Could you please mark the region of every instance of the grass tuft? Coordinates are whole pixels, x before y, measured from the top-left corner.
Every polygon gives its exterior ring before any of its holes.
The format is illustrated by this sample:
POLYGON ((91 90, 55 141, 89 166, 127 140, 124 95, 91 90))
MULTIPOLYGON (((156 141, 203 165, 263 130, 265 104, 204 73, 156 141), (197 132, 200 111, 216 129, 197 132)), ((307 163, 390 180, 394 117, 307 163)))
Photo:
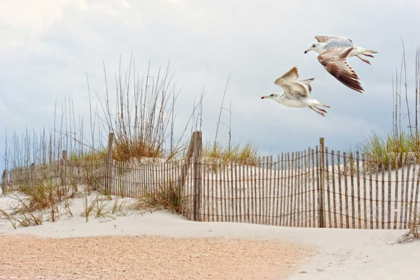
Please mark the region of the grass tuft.
POLYGON ((386 135, 380 135, 373 132, 369 138, 365 142, 363 146, 363 151, 368 157, 369 161, 375 162, 370 167, 371 169, 380 168, 384 165, 387 167, 390 163, 392 168, 401 167, 404 162, 404 164, 411 163, 415 163, 420 156, 420 137, 403 132, 399 135, 394 133, 386 135))
POLYGON ((112 216, 110 214, 112 210, 112 209, 110 206, 110 201, 98 200, 96 202, 95 215, 95 219, 98 218, 102 217, 103 218, 110 218, 115 220, 116 219, 112 216))
POLYGON ((94 209, 99 197, 97 196, 92 200, 88 200, 88 196, 86 194, 85 198, 84 202, 83 200, 84 211, 82 215, 86 220, 86 222, 88 222, 89 216, 94 210, 94 209))
POLYGON ((412 210, 413 218, 408 224, 408 231, 399 239, 399 243, 403 243, 408 242, 414 239, 420 239, 420 206, 416 209, 412 210))
POLYGON ((128 215, 127 214, 126 210, 124 210, 124 209, 126 205, 125 201, 123 201, 120 203, 119 204, 119 199, 117 196, 116 199, 115 199, 111 210, 111 214, 118 214, 124 216, 128 215))
POLYGON ((259 161, 258 151, 257 147, 252 144, 253 143, 248 143, 244 145, 240 144, 236 144, 229 148, 228 146, 219 143, 215 144, 209 143, 203 148, 203 157, 218 159, 225 163, 230 162, 234 162, 240 164, 245 164, 256 165, 259 161))
POLYGON ((143 197, 139 199, 137 204, 134 207, 135 210, 152 209, 164 209, 168 210, 172 213, 180 214, 182 210, 182 202, 178 192, 176 188, 172 184, 168 186, 170 187, 164 188, 162 187, 155 191, 151 192, 147 192, 143 197))

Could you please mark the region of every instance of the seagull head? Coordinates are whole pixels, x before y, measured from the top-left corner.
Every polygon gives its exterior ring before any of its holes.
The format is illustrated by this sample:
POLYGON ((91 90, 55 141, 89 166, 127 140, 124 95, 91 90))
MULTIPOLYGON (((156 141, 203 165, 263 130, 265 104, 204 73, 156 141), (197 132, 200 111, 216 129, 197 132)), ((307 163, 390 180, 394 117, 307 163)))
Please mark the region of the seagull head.
POLYGON ((318 43, 313 43, 308 49, 304 51, 305 54, 311 51, 314 51, 320 54, 321 52, 322 54, 322 48, 320 44, 318 43))
POLYGON ((267 96, 262 96, 261 99, 274 99, 279 95, 274 93, 267 96))

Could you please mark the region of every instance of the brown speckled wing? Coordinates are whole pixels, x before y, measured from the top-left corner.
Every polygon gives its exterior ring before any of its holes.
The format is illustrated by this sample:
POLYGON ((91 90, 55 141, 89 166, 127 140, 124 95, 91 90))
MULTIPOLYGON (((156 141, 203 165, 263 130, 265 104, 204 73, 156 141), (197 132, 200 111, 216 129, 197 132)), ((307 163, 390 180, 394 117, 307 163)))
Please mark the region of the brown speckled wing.
POLYGON ((358 92, 362 93, 363 89, 360 83, 357 75, 354 70, 350 67, 346 61, 347 58, 353 49, 352 47, 348 48, 343 48, 339 47, 329 49, 322 54, 317 57, 319 61, 329 73, 342 83, 348 87, 358 92))

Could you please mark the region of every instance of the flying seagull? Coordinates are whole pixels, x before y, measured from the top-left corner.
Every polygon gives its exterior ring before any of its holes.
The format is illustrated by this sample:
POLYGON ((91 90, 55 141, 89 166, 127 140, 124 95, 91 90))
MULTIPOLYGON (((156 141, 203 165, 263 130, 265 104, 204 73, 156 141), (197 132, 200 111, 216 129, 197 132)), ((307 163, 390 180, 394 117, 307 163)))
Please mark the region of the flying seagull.
POLYGON ((311 99, 311 94, 312 88, 310 84, 315 78, 300 81, 297 67, 294 67, 285 74, 274 82, 277 85, 283 88, 284 92, 280 94, 274 93, 267 96, 260 97, 263 99, 272 99, 277 102, 285 106, 297 108, 301 108, 308 107, 312 110, 321 115, 325 117, 326 110, 316 107, 318 106, 322 106, 330 109, 330 106, 324 104, 312 98, 311 99))
POLYGON ((367 60, 360 57, 362 55, 369 57, 375 57, 371 54, 377 53, 376 51, 365 49, 359 46, 355 46, 352 40, 345 38, 325 36, 315 36, 318 42, 313 44, 304 52, 305 54, 311 51, 315 51, 319 54, 318 59, 319 61, 329 73, 342 83, 355 91, 362 92, 363 90, 358 77, 354 70, 349 66, 346 60, 349 57, 356 56, 364 62, 370 64, 370 61, 367 60))

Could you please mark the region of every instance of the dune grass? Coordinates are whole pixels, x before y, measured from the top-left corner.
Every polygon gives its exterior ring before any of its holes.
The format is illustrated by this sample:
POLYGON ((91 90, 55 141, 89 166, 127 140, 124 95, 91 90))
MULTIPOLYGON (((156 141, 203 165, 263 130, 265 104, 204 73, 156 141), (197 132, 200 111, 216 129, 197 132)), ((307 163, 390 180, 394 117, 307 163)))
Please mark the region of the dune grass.
POLYGON ((386 135, 380 135, 376 133, 372 133, 364 143, 363 147, 363 151, 368 157, 368 159, 376 164, 379 169, 383 165, 387 166, 390 164, 392 168, 396 168, 408 163, 417 163, 420 156, 420 137, 404 132, 400 134, 393 133, 386 135))
POLYGON ((230 147, 219 143, 207 143, 203 148, 203 152, 202 156, 206 158, 220 159, 223 163, 234 162, 240 164, 245 164, 256 165, 259 161, 259 155, 257 147, 251 143, 241 144, 235 144, 230 147))
POLYGON ((0 214, 8 220, 16 230, 17 225, 27 227, 33 225, 39 225, 43 223, 44 217, 44 212, 49 212, 51 221, 54 222, 60 217, 59 205, 64 203, 64 208, 68 213, 72 215, 70 208, 70 199, 75 197, 77 193, 77 188, 63 186, 50 180, 45 182, 38 180, 32 186, 25 184, 21 185, 19 189, 25 196, 23 197, 13 192, 10 196, 16 203, 12 207, 10 213, 0 208, 0 214))
POLYGON ((12 198, 17 202, 17 205, 13 208, 11 212, 9 213, 2 209, 0 211, 1 216, 5 217, 14 228, 17 229, 17 224, 24 227, 28 227, 34 225, 41 225, 43 222, 43 216, 42 212, 38 211, 34 211, 31 205, 31 200, 27 198, 22 198, 16 194, 12 194, 12 198))
POLYGON ((139 199, 134 207, 135 210, 142 210, 146 209, 150 210, 157 209, 163 209, 168 210, 172 213, 180 214, 182 211, 182 202, 176 187, 175 185, 170 184, 167 188, 162 187, 157 190, 151 192, 147 192, 143 197, 139 199))

